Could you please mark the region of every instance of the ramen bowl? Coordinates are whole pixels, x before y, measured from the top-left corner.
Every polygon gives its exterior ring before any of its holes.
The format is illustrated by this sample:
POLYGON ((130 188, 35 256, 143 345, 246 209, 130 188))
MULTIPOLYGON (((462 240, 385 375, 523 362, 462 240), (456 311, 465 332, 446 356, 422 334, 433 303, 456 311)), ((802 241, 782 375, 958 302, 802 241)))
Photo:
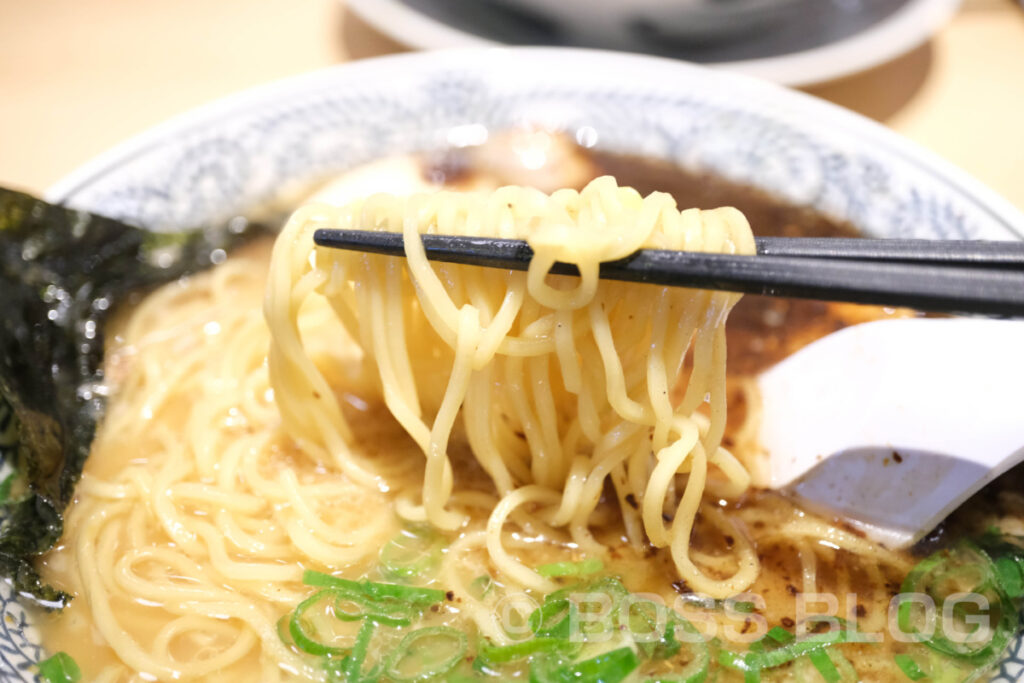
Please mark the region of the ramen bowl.
POLYGON ((563 34, 604 46, 625 49, 638 34, 657 35, 665 38, 704 43, 740 37, 752 31, 766 29, 780 22, 798 20, 797 11, 808 9, 806 0, 646 0, 638 2, 567 0, 555 3, 538 0, 488 0, 493 3, 518 10, 530 16, 553 22, 563 34))
MULTIPOLYGON (((172 120, 109 151, 52 187, 46 198, 161 231, 217 223, 378 158, 478 145, 502 130, 521 128, 560 131, 585 148, 657 159, 753 187, 847 223, 868 235, 891 237, 1024 239, 1024 215, 966 174, 872 122, 819 100, 745 77, 714 72, 668 60, 583 50, 513 48, 429 53, 381 58, 311 73, 231 96, 172 120)), ((0 635, 0 679, 32 681, 34 664, 47 655, 31 612, 4 583, 0 588, 3 631, 0 635)), ((1024 669, 1024 653, 1018 640, 995 680, 1014 681, 1024 669)))

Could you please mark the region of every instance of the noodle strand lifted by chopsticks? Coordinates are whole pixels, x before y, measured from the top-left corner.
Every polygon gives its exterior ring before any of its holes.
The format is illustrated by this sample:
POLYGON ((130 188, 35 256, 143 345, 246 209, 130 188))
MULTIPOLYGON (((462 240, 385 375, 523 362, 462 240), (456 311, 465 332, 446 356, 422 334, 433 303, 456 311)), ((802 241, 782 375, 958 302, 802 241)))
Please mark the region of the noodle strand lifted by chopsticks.
MULTIPOLYGON (((426 460, 420 503, 404 505, 404 514, 447 530, 459 529, 468 516, 451 500, 456 483, 447 447, 460 412, 472 451, 502 496, 487 527, 486 545, 496 567, 525 586, 544 589, 546 581, 502 549, 501 526, 514 509, 551 525, 565 526, 582 549, 601 550, 588 526, 610 480, 623 509, 631 542, 670 548, 679 574, 693 589, 722 598, 749 587, 758 574, 758 561, 748 541, 737 544, 737 574, 726 578, 703 571, 689 556, 689 538, 705 487, 713 478, 716 491, 739 496, 751 481, 744 467, 720 445, 725 426, 725 320, 738 295, 598 281, 599 263, 625 257, 641 247, 753 254, 754 244, 747 220, 735 209, 678 211, 671 196, 656 192, 646 198, 604 176, 580 191, 560 190, 549 196, 528 188, 506 187, 489 194, 441 193, 403 198, 380 194, 342 208, 314 204, 296 211, 275 245, 264 310, 271 331, 270 378, 287 432, 300 443, 311 442, 353 480, 386 486, 387 473, 350 450, 350 431, 330 384, 309 353, 299 326, 299 311, 311 296, 322 295, 364 353, 364 376, 375 381, 388 409, 419 446, 426 460), (428 262, 419 236, 424 233, 527 239, 536 254, 526 274, 428 262), (405 260, 315 247, 311 234, 318 228, 395 231, 405 235, 405 260), (547 272, 556 260, 577 265, 580 278, 551 277, 547 272), (672 391, 689 357, 682 402, 672 402, 672 391)), ((713 516, 715 527, 732 524, 722 515, 713 516)))

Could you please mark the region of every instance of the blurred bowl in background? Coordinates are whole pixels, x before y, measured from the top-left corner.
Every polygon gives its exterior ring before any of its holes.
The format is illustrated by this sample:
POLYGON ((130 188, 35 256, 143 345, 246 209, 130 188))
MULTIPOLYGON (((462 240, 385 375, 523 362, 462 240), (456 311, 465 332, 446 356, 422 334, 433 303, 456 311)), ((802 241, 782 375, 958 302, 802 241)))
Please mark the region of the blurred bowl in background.
POLYGON ((953 16, 961 0, 345 0, 345 7, 385 34, 412 47, 427 49, 497 45, 564 46, 599 48, 669 57, 726 69, 793 86, 803 86, 830 80, 882 64, 920 46, 953 16))
POLYGON ((561 30, 575 42, 599 43, 604 47, 630 50, 638 38, 647 35, 690 42, 705 43, 738 39, 758 30, 767 30, 777 23, 794 20, 793 8, 802 6, 805 11, 823 0, 634 0, 630 1, 612 0, 483 0, 483 2, 527 13, 539 19, 555 22, 561 30))

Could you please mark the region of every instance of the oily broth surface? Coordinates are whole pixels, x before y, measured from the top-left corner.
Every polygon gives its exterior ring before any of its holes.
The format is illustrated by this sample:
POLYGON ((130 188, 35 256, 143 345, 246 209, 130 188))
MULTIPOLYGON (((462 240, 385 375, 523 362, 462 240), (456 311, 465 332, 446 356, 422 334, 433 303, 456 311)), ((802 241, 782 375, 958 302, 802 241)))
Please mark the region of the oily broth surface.
MULTIPOLYGON (((749 592, 764 597, 765 606, 757 612, 770 627, 794 618, 796 595, 810 588, 840 595, 840 615, 856 614, 864 631, 884 631, 887 604, 912 561, 909 555, 884 553, 883 561, 808 540, 794 542, 777 534, 788 524, 828 524, 802 512, 778 494, 754 491, 739 502, 725 505, 757 545, 763 572, 749 592), (812 577, 806 567, 811 556, 815 567, 812 577)), ((743 383, 753 374, 811 341, 850 323, 902 313, 878 308, 747 296, 734 310, 729 321, 730 427, 735 431, 746 417, 743 383)), ((673 193, 681 206, 735 205, 746 213, 757 235, 850 235, 851 228, 712 177, 688 174, 666 165, 633 158, 579 154, 572 157, 575 186, 607 172, 644 193, 657 189, 673 193)), ((356 440, 364 454, 414 463, 388 480, 392 490, 366 492, 362 506, 337 511, 337 522, 357 529, 370 519, 388 518, 387 531, 395 534, 400 526, 391 511, 396 495, 417 489, 422 481, 421 453, 382 407, 378 397, 364 395, 342 362, 325 361, 341 402, 357 431, 356 440)), ((179 298, 195 307, 195 315, 177 328, 162 330, 170 351, 184 353, 201 347, 212 365, 229 364, 235 350, 218 344, 214 330, 227 325, 226 317, 242 309, 259 318, 270 244, 257 244, 228 260, 234 263, 242 260, 251 276, 233 278, 225 283, 233 311, 203 309, 213 272, 171 286, 179 298)), ((604 508, 606 523, 596 532, 612 549, 611 572, 623 575, 628 589, 660 595, 670 605, 689 592, 677 579, 669 554, 631 547, 625 540, 616 514, 610 505, 604 508)), ((116 657, 99 635, 89 606, 81 596, 62 614, 44 619, 44 639, 50 651, 65 650, 79 662, 88 681, 108 672, 113 680, 137 680, 115 670, 116 657)), ((128 466, 148 467, 150 450, 160 450, 159 436, 130 442, 102 427, 85 471, 87 479, 104 480, 128 466)), ((138 381, 139 373, 161 372, 136 348, 118 343, 125 329, 140 322, 126 314, 111 338, 107 367, 115 392, 110 411, 118 410, 117 388, 138 381)), ((426 164, 426 174, 434 180, 447 178, 455 187, 518 182, 478 160, 448 157, 426 164)), ((154 605, 120 600, 113 603, 120 619, 141 643, 154 640, 167 620, 154 605)), ((41 564, 45 579, 80 595, 82 580, 71 549, 76 539, 69 535, 41 564)), ((576 558, 558 534, 526 529, 516 551, 535 564, 576 558)), ((273 456, 263 466, 293 469, 299 478, 324 477, 327 473, 280 436, 273 443, 273 456)), ((734 571, 726 554, 734 540, 698 523, 692 543, 712 567, 717 561, 724 576, 734 571)), ((458 488, 489 490, 489 483, 457 431, 451 447, 458 488)), ((272 613, 283 617, 303 595, 293 583, 278 589, 272 586, 242 586, 272 613)), ((254 680, 261 672, 257 642, 249 655, 228 668, 208 674, 206 680, 254 680)), ((172 434, 189 429, 183 408, 192 398, 187 392, 172 397, 164 428, 172 434)), ((208 642, 172 642, 183 658, 228 645, 228 636, 211 636, 208 642)), ((753 616, 716 614, 713 628, 731 628, 741 635, 757 627, 753 616)), ((162 528, 124 528, 116 532, 126 539, 134 533, 152 546, 173 542, 162 528)), ((890 655, 875 648, 855 657, 854 666, 866 674, 890 655)), ((372 576, 374 554, 343 567, 346 577, 372 576)), ((463 620, 457 600, 429 618, 458 625, 463 620)), ((486 553, 472 548, 457 562, 486 570, 486 553)), ((85 515, 88 490, 80 492, 69 518, 85 515)), ((273 409, 272 396, 247 397, 267 410, 273 409)), ((481 528, 489 511, 479 510, 470 528, 481 528)), ((277 557, 281 565, 302 563, 300 555, 277 557)), ((111 537, 109 552, 116 552, 119 539, 111 537)), ((238 435, 246 435, 247 425, 237 424, 238 435)), ((265 329, 255 341, 267 345, 265 329)), ((883 681, 888 669, 876 673, 883 681)))

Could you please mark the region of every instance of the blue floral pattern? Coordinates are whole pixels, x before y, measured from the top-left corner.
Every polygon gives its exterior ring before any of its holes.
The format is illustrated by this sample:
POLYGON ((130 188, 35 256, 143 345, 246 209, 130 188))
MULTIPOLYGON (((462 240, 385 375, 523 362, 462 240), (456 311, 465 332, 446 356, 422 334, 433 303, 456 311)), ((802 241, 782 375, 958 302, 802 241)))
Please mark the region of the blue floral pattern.
MULTIPOLYGON (((476 123, 492 131, 525 124, 570 132, 592 128, 599 148, 665 159, 693 169, 713 171, 849 221, 870 235, 910 237, 1017 239, 1024 237, 1024 218, 986 192, 963 187, 963 179, 869 124, 802 96, 743 79, 663 61, 591 55, 617 73, 590 85, 570 67, 552 61, 537 69, 538 55, 529 50, 473 53, 474 58, 437 55, 398 58, 320 72, 237 96, 155 130, 96 162, 55 188, 49 198, 160 230, 218 222, 275 196, 284 188, 295 188, 382 156, 445 148, 450 129, 476 123), (535 78, 504 80, 502 70, 522 55, 535 78), (652 70, 666 74, 657 82, 643 76, 652 70)), ((44 654, 32 619, 5 583, 0 585, 0 680, 33 680, 32 667, 44 654)), ((1016 681, 1024 669, 1024 647, 1019 639, 993 681, 1016 681)))

